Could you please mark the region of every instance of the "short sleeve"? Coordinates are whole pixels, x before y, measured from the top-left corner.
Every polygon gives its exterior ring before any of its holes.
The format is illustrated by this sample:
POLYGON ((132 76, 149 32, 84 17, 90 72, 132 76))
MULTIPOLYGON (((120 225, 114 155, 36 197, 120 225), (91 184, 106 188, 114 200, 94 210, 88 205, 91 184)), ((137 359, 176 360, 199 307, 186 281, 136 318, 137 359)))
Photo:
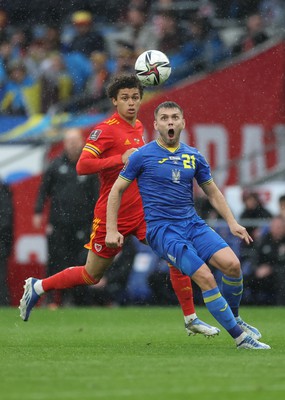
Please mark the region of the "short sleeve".
POLYGON ((120 174, 121 177, 129 181, 133 181, 135 179, 139 176, 142 169, 142 159, 143 161, 142 155, 140 150, 138 148, 138 150, 133 153, 132 153, 124 167, 120 174))

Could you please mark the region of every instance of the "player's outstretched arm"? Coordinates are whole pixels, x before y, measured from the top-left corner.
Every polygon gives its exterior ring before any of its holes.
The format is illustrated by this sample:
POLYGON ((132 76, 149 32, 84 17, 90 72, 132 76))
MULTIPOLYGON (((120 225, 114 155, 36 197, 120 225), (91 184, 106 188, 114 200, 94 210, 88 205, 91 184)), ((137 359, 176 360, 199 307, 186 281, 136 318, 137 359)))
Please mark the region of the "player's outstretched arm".
POLYGON ((108 199, 107 205, 106 228, 106 232, 107 232, 105 240, 107 247, 115 248, 123 246, 124 237, 119 233, 118 228, 118 213, 120 206, 123 193, 127 188, 131 182, 124 179, 119 176, 113 186, 109 194, 108 199))
POLYGON ((214 182, 210 183, 202 187, 209 200, 211 204, 222 217, 228 223, 231 233, 236 236, 243 240, 249 245, 253 240, 247 231, 246 228, 239 224, 236 220, 232 212, 223 195, 214 182))

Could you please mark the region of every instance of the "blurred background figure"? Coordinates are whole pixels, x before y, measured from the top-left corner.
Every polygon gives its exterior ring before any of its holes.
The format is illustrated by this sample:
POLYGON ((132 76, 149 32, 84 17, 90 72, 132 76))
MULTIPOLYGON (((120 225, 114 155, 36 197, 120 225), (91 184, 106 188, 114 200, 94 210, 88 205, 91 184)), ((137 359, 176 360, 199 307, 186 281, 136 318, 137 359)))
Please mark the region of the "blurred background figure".
MULTIPOLYGON (((62 154, 53 160, 48 166, 43 176, 35 206, 35 213, 33 217, 33 224, 36 229, 40 229, 44 221, 44 206, 49 200, 50 204, 46 229, 46 233, 48 241, 48 261, 46 271, 46 277, 56 273, 70 265, 80 265, 85 263, 87 252, 83 246, 89 240, 90 230, 93 218, 94 205, 98 197, 99 184, 96 175, 78 176, 76 170, 76 164, 83 148, 85 141, 80 130, 76 128, 65 131, 63 143, 64 149, 62 154)), ((77 287, 71 291, 63 293, 63 298, 57 293, 51 293, 47 298, 49 307, 56 307, 63 304, 83 305, 88 303, 88 287, 77 287)))
POLYGON ((0 306, 7 306, 10 304, 9 299, 9 294, 7 278, 8 273, 7 268, 8 259, 11 253, 13 241, 13 206, 12 193, 8 185, 4 184, 0 179, 0 306))
POLYGON ((145 50, 156 48, 156 37, 153 25, 149 20, 148 9, 145 4, 134 4, 130 3, 126 13, 126 17, 122 22, 118 24, 114 31, 108 35, 107 39, 108 41, 109 51, 112 57, 116 57, 116 46, 118 41, 126 43, 133 48, 137 56, 145 50))
POLYGON ((92 15, 89 11, 81 10, 73 13, 71 18, 75 31, 75 35, 70 45, 70 50, 83 53, 88 58, 94 50, 103 51, 105 48, 104 37, 95 29, 95 23, 92 15))
POLYGON ((262 226, 267 221, 264 221, 272 218, 271 212, 265 208, 257 192, 250 192, 244 191, 242 200, 244 204, 244 208, 239 217, 239 220, 249 220, 244 222, 250 235, 255 239, 259 237, 261 233, 258 222, 263 222, 262 226), (256 219, 256 225, 254 222, 256 219), (263 221, 257 221, 262 219, 263 221))
POLYGON ((136 60, 137 55, 135 51, 134 46, 126 42, 121 41, 117 41, 117 46, 116 57, 114 61, 114 73, 119 74, 129 73, 133 73, 134 69, 134 65, 136 60))
POLYGON ((85 90, 85 95, 92 98, 97 100, 107 98, 106 91, 105 89, 110 78, 110 73, 107 66, 108 56, 106 52, 100 51, 95 51, 91 53, 90 59, 92 64, 92 73, 87 82, 85 90))
MULTIPOLYGON (((209 18, 200 16, 199 14, 191 16, 188 21, 187 28, 187 40, 183 47, 183 53, 188 66, 188 72, 194 73, 207 70, 210 70, 223 60, 228 56, 226 48, 218 32, 218 30, 213 27, 209 18)), ((185 77, 188 75, 185 72, 185 77)))
POLYGON ((266 41, 269 37, 265 30, 264 21, 262 15, 258 13, 253 14, 248 16, 246 20, 246 32, 232 48, 232 54, 235 55, 246 52, 254 48, 258 45, 266 41))
POLYGON ((1 103, 1 112, 5 114, 29 116, 40 111, 40 104, 39 100, 40 94, 40 87, 37 81, 32 76, 28 74, 25 64, 20 60, 13 60, 8 65, 8 79, 4 87, 4 91, 1 103))
POLYGON ((285 194, 283 195, 281 195, 278 200, 279 208, 279 215, 283 217, 285 220, 285 194))
POLYGON ((274 216, 271 221, 268 232, 262 236, 256 245, 255 257, 253 261, 254 269, 251 282, 251 286, 253 301, 254 304, 272 305, 285 305, 285 221, 283 217, 279 216, 274 216))
POLYGON ((272 216, 271 212, 264 207, 258 193, 248 191, 244 191, 242 198, 244 206, 243 210, 239 216, 239 220, 247 229, 254 241, 253 246, 248 246, 241 242, 239 249, 240 255, 239 253, 244 279, 244 291, 243 302, 252 302, 252 294, 251 281, 254 268, 255 247, 260 237, 268 231, 268 227, 272 216))
POLYGON ((9 23, 8 19, 8 15, 5 9, 0 9, 0 41, 4 39, 7 39, 9 29, 8 27, 9 23))
POLYGON ((41 96, 41 112, 46 113, 51 107, 59 102, 67 100, 72 96, 73 90, 73 81, 66 66, 63 56, 58 52, 53 52, 42 62, 40 70, 41 96))

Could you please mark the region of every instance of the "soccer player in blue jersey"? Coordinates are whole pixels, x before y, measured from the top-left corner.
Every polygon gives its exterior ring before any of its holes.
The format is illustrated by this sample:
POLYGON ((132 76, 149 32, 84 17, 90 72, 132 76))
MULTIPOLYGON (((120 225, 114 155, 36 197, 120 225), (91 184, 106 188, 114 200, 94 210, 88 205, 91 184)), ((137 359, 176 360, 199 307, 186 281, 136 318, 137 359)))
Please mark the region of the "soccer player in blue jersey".
POLYGON ((207 162, 197 149, 180 142, 180 135, 185 126, 183 111, 179 105, 173 102, 165 102, 156 107, 154 126, 159 135, 157 140, 150 142, 133 153, 113 186, 109 195, 107 211, 107 226, 106 245, 111 248, 121 247, 124 240, 117 227, 117 217, 122 195, 133 180, 137 179, 140 192, 142 197, 147 228, 147 241, 157 255, 181 270, 183 274, 190 276, 201 288, 205 304, 209 311, 235 340, 237 348, 256 349, 270 349, 269 345, 259 342, 261 335, 257 329, 244 322, 239 315, 239 306, 243 289, 243 280, 239 259, 225 241, 198 216, 194 207, 193 192, 193 178, 201 186, 213 206, 225 220, 228 224, 232 234, 244 240, 248 244, 252 243, 252 239, 245 228, 236 221, 224 197, 214 182, 207 162), (219 269, 223 273, 221 293, 207 263, 219 269))

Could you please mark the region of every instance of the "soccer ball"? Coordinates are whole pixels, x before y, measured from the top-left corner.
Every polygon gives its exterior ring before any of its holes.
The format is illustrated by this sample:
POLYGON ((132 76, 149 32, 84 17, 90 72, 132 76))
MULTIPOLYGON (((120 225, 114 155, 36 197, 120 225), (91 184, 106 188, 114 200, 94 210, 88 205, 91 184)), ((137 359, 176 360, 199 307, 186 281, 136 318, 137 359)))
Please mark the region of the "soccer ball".
POLYGON ((135 71, 136 75, 143 85, 144 86, 156 86, 161 84, 165 82, 169 77, 171 72, 171 68, 169 60, 167 56, 163 52, 156 50, 148 50, 139 55, 135 63, 135 71))

